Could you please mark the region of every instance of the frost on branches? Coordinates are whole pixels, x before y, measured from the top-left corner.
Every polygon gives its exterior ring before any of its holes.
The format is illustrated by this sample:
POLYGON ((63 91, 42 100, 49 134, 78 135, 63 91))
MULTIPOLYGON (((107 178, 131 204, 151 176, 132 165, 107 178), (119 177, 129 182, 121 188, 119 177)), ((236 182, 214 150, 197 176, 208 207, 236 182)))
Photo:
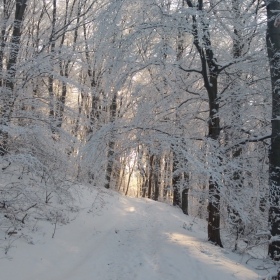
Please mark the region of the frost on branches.
POLYGON ((207 220, 208 238, 215 245, 229 247, 237 251, 250 250, 256 246, 269 247, 270 256, 276 260, 280 254, 278 243, 278 205, 280 154, 278 119, 280 113, 278 89, 279 72, 278 41, 279 23, 276 11, 280 11, 279 1, 268 1, 265 6, 261 1, 242 0, 209 1, 193 0, 138 0, 133 2, 126 0, 102 1, 66 0, 37 1, 7 0, 0 8, 0 166, 0 230, 5 235, 38 216, 54 220, 63 209, 71 206, 72 199, 79 199, 74 187, 80 183, 114 189, 126 195, 149 198, 181 207, 184 213, 207 220), (50 214, 50 205, 58 203, 61 207, 50 214), (271 243, 267 239, 268 235, 272 236, 271 243), (268 229, 268 214, 271 225, 268 229))

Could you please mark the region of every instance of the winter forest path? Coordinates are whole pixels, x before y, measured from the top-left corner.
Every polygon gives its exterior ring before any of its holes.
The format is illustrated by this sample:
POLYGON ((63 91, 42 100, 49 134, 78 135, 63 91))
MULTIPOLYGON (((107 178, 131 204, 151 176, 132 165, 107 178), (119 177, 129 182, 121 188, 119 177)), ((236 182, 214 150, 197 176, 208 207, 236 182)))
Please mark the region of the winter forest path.
POLYGON ((199 280, 262 279, 254 271, 240 263, 242 256, 229 253, 225 250, 211 245, 206 240, 206 235, 198 224, 191 225, 193 219, 186 216, 179 210, 165 204, 144 199, 136 199, 124 197, 112 192, 104 192, 99 190, 83 196, 83 205, 86 205, 70 223, 57 228, 54 238, 52 238, 53 228, 44 223, 44 235, 42 230, 32 236, 36 245, 30 245, 20 239, 11 252, 12 260, 4 259, 0 260, 0 266, 2 279, 23 280, 161 280, 199 280))

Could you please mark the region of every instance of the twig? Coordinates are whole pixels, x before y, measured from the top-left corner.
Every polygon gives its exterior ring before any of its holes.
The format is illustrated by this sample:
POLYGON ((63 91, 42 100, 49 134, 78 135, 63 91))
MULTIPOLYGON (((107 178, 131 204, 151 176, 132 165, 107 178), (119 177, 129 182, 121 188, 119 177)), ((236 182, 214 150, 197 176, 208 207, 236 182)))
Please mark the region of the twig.
POLYGON ((27 212, 21 221, 24 225, 24 221, 27 216, 27 212))
POLYGON ((26 212, 30 209, 36 206, 37 204, 36 202, 35 204, 31 206, 25 210, 23 211, 26 212))

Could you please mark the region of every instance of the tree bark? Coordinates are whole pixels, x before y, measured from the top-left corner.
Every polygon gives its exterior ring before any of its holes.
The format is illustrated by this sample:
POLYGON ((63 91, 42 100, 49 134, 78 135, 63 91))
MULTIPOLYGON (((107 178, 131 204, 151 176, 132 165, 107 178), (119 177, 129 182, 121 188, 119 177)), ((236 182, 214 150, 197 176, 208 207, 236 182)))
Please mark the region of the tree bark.
POLYGON ((189 184, 189 174, 186 172, 184 172, 184 188, 182 192, 182 203, 181 207, 184 214, 188 215, 188 200, 189 184))
POLYGON ((4 86, 3 85, 3 81, 4 61, 4 50, 6 45, 7 39, 9 36, 10 29, 7 30, 7 23, 10 16, 13 5, 13 1, 9 0, 3 0, 3 18, 1 27, 0 42, 0 87, 4 86))
POLYGON ((180 185, 180 179, 181 177, 179 172, 178 171, 178 163, 179 165, 178 159, 175 152, 173 152, 173 174, 172 178, 173 194, 173 206, 180 206, 181 202, 180 192, 180 188, 179 183, 180 185))
MULTIPOLYGON (((26 6, 27 0, 17 0, 16 5, 15 16, 13 26, 13 31, 11 41, 11 49, 7 65, 7 77, 5 81, 5 91, 4 104, 2 108, 1 117, 1 124, 6 126, 9 124, 12 112, 13 112, 15 102, 17 97, 14 91, 15 78, 16 74, 16 64, 19 52, 22 33, 22 24, 24 17, 26 6)), ((1 139, 0 148, 0 156, 4 156, 7 152, 8 148, 8 132, 1 130, 0 133, 0 141, 1 139)))
POLYGON ((161 157, 158 155, 157 154, 155 161, 154 179, 155 183, 154 181, 155 187, 155 191, 153 197, 154 200, 157 201, 158 201, 160 188, 161 175, 160 172, 160 161, 161 157))
POLYGON ((271 121, 272 125, 271 141, 271 145, 269 153, 269 194, 270 198, 269 219, 271 236, 275 241, 270 242, 268 252, 270 257, 275 260, 280 260, 280 207, 279 203, 280 195, 280 92, 279 87, 280 75, 280 71, 279 67, 280 63, 280 35, 279 16, 275 12, 279 13, 280 7, 280 2, 275 0, 276 1, 266 1, 267 5, 267 49, 270 66, 272 89, 272 117, 271 121))

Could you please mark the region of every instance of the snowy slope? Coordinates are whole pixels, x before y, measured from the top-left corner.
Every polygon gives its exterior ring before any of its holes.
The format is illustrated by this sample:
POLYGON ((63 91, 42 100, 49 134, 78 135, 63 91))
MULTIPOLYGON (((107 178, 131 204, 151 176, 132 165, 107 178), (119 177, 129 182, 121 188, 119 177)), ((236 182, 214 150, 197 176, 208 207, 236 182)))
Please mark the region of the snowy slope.
MULTIPOLYGON (((84 207, 68 225, 58 225, 53 239, 54 225, 43 221, 36 225, 37 231, 28 233, 36 245, 31 245, 22 238, 18 239, 8 253, 11 258, 0 259, 1 279, 20 280, 119 280, 129 280, 133 279, 150 280, 198 280, 263 279, 253 269, 244 265, 245 258, 209 244, 206 240, 206 235, 197 224, 191 225, 192 219, 184 215, 180 210, 164 204, 145 199, 137 199, 125 197, 113 192, 100 190, 95 190, 90 193, 85 188, 81 203, 84 207)), ((260 271, 264 276, 268 271, 260 271)))

